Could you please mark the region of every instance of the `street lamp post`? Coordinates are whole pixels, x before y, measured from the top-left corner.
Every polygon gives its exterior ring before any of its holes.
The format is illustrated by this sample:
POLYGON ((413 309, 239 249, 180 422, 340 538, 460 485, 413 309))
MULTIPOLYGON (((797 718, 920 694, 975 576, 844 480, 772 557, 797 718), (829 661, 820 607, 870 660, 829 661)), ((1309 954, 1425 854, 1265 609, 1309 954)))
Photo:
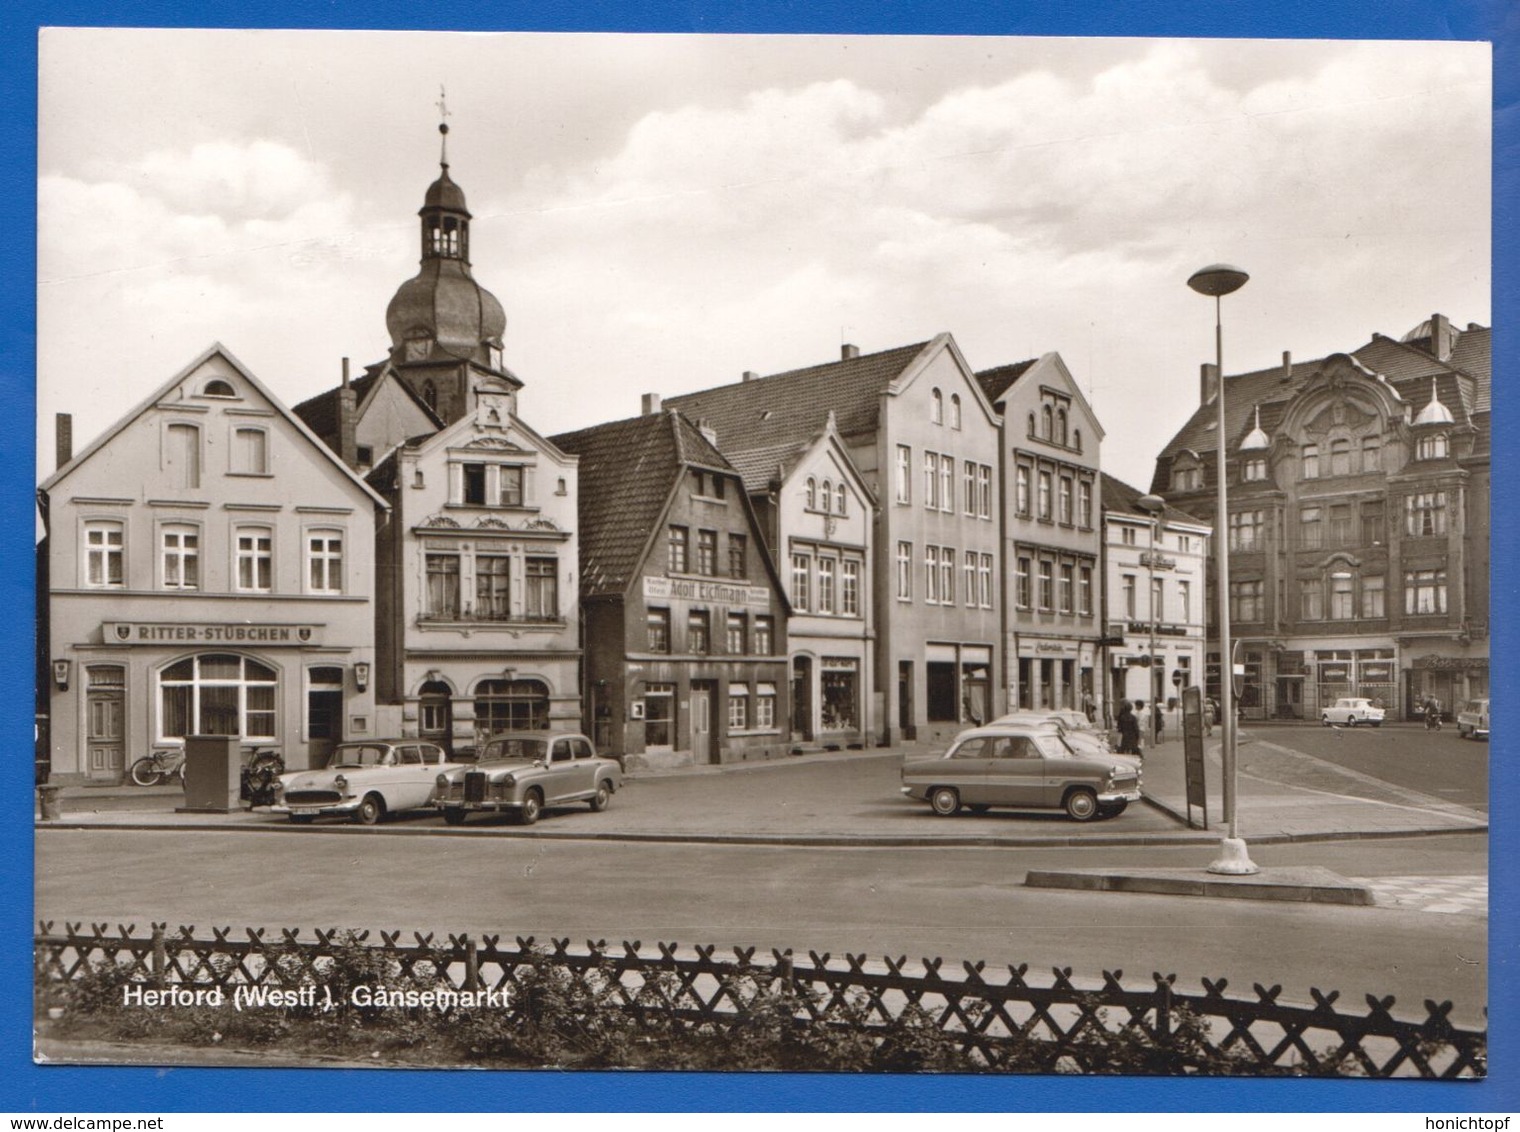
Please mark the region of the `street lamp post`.
POLYGON ((1159 705, 1160 689, 1164 688, 1164 665, 1160 666, 1162 672, 1159 681, 1156 660, 1158 609, 1156 578, 1156 554, 1157 530, 1165 503, 1161 497, 1153 494, 1140 496, 1136 504, 1150 516, 1149 552, 1147 558, 1149 570, 1149 595, 1148 600, 1149 622, 1149 641, 1148 664, 1150 689, 1151 729, 1154 734, 1155 713, 1159 705))
POLYGON ((1249 274, 1228 264, 1214 264, 1196 271, 1186 282, 1193 291, 1216 299, 1216 371, 1215 378, 1217 465, 1217 508, 1215 528, 1218 621, 1220 652, 1220 694, 1224 782, 1223 804, 1227 833, 1221 844, 1219 857, 1209 865, 1209 872, 1233 875, 1252 875, 1260 870, 1250 859, 1246 843, 1239 835, 1237 809, 1238 754, 1233 682, 1234 678, 1229 601, 1228 513, 1227 506, 1225 384, 1223 361, 1221 299, 1246 284, 1249 274))

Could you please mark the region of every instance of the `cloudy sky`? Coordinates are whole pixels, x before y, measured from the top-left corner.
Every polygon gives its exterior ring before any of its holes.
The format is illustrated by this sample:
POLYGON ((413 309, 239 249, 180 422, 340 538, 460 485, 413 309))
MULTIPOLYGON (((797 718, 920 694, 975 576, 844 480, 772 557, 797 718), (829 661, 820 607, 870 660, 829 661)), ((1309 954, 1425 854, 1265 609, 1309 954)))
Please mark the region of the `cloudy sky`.
POLYGON ((526 381, 521 413, 546 434, 636 413, 641 391, 671 394, 837 358, 841 340, 877 351, 950 331, 976 369, 1060 351, 1108 429, 1102 459, 1114 474, 1147 487, 1153 455, 1196 404, 1199 362, 1213 359, 1212 305, 1184 287, 1194 268, 1223 259, 1246 268, 1253 281, 1226 302, 1226 366, 1232 372, 1356 347, 1376 331, 1397 337, 1437 310, 1459 323, 1489 323, 1490 51, 1481 44, 976 38, 746 37, 50 30, 40 40, 38 286, 39 467, 51 470, 53 413, 73 412, 77 447, 217 340, 290 404, 336 383, 345 354, 362 366, 386 354, 385 304, 417 263, 416 209, 438 166, 438 87, 447 86, 450 170, 469 196, 474 272, 508 310, 507 364, 526 381))

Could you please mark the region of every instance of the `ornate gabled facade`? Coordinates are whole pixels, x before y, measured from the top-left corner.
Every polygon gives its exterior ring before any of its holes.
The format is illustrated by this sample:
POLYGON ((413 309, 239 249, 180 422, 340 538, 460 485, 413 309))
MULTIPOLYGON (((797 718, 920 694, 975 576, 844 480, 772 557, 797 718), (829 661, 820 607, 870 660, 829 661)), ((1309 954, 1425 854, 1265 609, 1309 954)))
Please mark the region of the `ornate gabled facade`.
MULTIPOLYGON (((1318 359, 1226 379, 1226 452, 1230 514, 1215 529, 1229 542, 1232 622, 1246 668, 1242 706, 1247 718, 1317 718, 1321 707, 1344 695, 1379 698, 1395 717, 1408 716, 1427 695, 1438 698, 1446 711, 1488 690, 1490 331, 1474 324, 1460 331, 1438 314, 1398 341, 1380 335, 1354 352, 1318 359)), ((1189 513, 1214 518, 1213 374, 1205 369, 1202 407, 1158 458, 1153 490, 1189 513)), ((1217 692, 1218 654, 1210 660, 1210 688, 1217 692)))

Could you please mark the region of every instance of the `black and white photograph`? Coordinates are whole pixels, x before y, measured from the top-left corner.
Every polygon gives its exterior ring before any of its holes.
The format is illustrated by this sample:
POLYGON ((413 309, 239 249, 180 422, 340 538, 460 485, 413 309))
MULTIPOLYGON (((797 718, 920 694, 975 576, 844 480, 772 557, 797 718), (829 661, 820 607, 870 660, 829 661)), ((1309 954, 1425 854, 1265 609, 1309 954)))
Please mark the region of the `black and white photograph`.
POLYGON ((1473 1080, 1489 1074, 1489 866, 1492 45, 1475 41, 50 28, 38 35, 36 335, 36 748, 33 1059, 49 1065, 1473 1080))

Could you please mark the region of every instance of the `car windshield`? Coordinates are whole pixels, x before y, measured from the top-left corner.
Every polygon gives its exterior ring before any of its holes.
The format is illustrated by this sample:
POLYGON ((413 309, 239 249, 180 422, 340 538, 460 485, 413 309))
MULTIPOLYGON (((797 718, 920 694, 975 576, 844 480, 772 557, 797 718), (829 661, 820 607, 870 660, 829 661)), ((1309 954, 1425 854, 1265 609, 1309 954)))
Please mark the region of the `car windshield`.
POLYGON ((335 748, 326 765, 330 768, 358 768, 389 765, 395 761, 391 748, 383 744, 344 744, 335 748))
POLYGON ((514 759, 536 760, 546 758, 548 743, 545 739, 529 737, 512 737, 490 741, 483 750, 482 758, 491 760, 514 759))

